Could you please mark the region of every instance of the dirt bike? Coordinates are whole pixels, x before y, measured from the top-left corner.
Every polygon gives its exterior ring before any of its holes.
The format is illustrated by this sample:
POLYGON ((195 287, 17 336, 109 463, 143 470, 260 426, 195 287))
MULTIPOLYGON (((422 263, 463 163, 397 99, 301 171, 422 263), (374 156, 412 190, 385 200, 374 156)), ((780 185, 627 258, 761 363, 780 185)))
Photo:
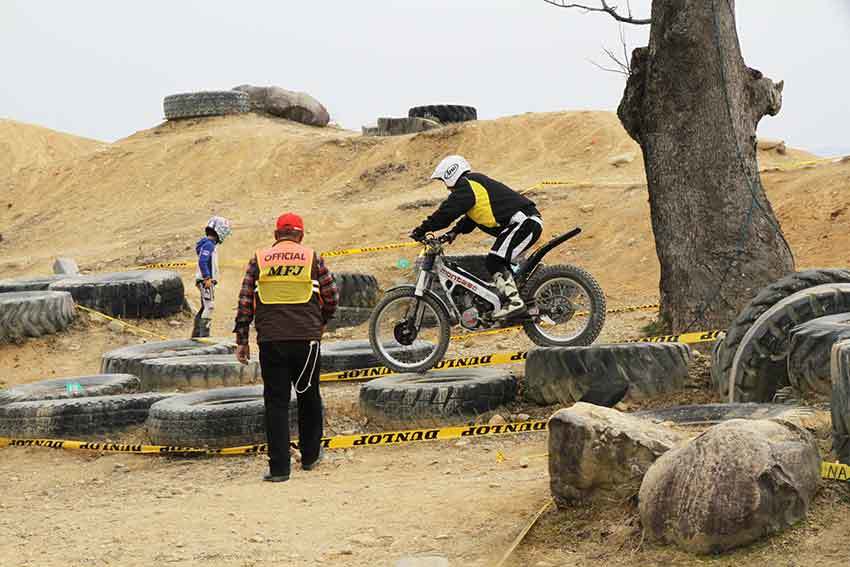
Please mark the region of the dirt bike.
POLYGON ((373 311, 369 322, 369 336, 372 349, 385 366, 397 372, 425 372, 441 361, 451 341, 450 328, 459 324, 468 331, 479 331, 507 325, 521 325, 533 343, 543 346, 578 346, 591 344, 598 336, 605 321, 606 301, 602 289, 592 275, 580 268, 569 265, 544 266, 541 262, 544 256, 556 247, 579 234, 582 229, 576 228, 543 245, 525 261, 513 266, 515 281, 526 307, 520 314, 504 319, 494 319, 492 315, 506 300, 492 283, 486 282, 444 258, 444 246, 452 237, 428 235, 420 241, 426 248, 416 284, 405 284, 389 289, 373 311), (412 347, 398 349, 398 345, 412 347))

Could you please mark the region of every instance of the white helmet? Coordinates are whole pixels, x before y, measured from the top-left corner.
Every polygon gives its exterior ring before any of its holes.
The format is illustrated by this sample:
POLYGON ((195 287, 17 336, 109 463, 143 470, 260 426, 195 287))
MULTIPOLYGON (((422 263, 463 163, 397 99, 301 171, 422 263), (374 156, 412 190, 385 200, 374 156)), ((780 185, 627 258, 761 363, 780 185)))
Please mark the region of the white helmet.
POLYGON ((463 157, 458 155, 452 155, 443 159, 436 168, 432 174, 431 179, 439 179, 445 182, 446 186, 450 188, 454 186, 463 174, 472 170, 471 166, 467 160, 463 157))
POLYGON ((229 220, 219 216, 214 216, 209 219, 206 228, 213 230, 218 237, 220 243, 223 243, 224 241, 232 232, 229 220))

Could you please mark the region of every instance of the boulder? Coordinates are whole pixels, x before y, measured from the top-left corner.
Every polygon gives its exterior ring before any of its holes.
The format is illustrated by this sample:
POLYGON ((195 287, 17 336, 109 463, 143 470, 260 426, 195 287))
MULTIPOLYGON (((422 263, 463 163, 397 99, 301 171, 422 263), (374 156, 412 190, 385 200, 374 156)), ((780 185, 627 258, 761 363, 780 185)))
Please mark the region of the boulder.
POLYGON ((674 544, 689 552, 707 554, 720 552, 751 543, 765 536, 782 530, 805 517, 819 482, 820 457, 814 437, 806 430, 792 423, 778 420, 732 420, 713 427, 686 444, 664 454, 650 468, 644 477, 639 494, 639 511, 644 530, 651 539, 674 544))
POLYGON ((53 269, 54 274, 65 275, 79 275, 79 266, 73 258, 61 257, 54 260, 53 269))
POLYGON ((248 93, 252 110, 258 112, 264 112, 272 115, 308 125, 324 127, 329 123, 330 117, 326 108, 316 99, 307 93, 291 91, 276 86, 260 87, 249 85, 241 85, 233 89, 248 93))
POLYGON ((584 499, 601 490, 623 497, 636 493, 645 473, 657 458, 685 439, 683 435, 649 420, 622 413, 613 409, 580 402, 569 408, 557 411, 549 420, 549 456, 550 490, 559 508, 584 499))

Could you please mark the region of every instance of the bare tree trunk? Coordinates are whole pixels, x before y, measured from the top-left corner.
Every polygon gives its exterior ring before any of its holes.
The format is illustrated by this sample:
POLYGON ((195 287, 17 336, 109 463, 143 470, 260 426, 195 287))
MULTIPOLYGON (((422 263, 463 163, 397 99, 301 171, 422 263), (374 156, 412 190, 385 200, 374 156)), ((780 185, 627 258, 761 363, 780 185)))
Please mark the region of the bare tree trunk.
POLYGON ((661 322, 673 331, 724 328, 759 288, 794 270, 793 256, 761 185, 756 154, 756 126, 763 116, 780 112, 782 83, 776 83, 744 65, 734 19, 734 0, 653 0, 649 46, 633 50, 630 78, 617 113, 628 132, 642 147, 648 184, 652 223, 661 270, 661 322))

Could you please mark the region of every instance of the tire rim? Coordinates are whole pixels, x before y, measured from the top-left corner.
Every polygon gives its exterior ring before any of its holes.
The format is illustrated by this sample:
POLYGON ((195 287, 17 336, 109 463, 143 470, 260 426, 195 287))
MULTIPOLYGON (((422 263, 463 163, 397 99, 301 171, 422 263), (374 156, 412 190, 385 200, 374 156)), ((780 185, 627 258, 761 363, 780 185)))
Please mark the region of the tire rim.
POLYGON ((375 334, 378 352, 382 358, 401 368, 410 369, 415 369, 437 353, 440 340, 439 314, 427 303, 421 300, 420 305, 423 309, 422 324, 412 345, 408 346, 401 345, 396 341, 395 332, 397 325, 405 319, 415 306, 417 298, 408 296, 396 298, 386 304, 375 316, 375 334), (423 342, 433 345, 432 349, 422 348, 423 342))
POLYGON ((546 280, 536 291, 533 299, 541 314, 534 319, 534 324, 540 334, 554 342, 568 342, 576 339, 589 327, 593 305, 591 295, 578 281, 565 277, 559 277, 546 280), (562 329, 569 334, 553 333, 552 331, 562 329))

